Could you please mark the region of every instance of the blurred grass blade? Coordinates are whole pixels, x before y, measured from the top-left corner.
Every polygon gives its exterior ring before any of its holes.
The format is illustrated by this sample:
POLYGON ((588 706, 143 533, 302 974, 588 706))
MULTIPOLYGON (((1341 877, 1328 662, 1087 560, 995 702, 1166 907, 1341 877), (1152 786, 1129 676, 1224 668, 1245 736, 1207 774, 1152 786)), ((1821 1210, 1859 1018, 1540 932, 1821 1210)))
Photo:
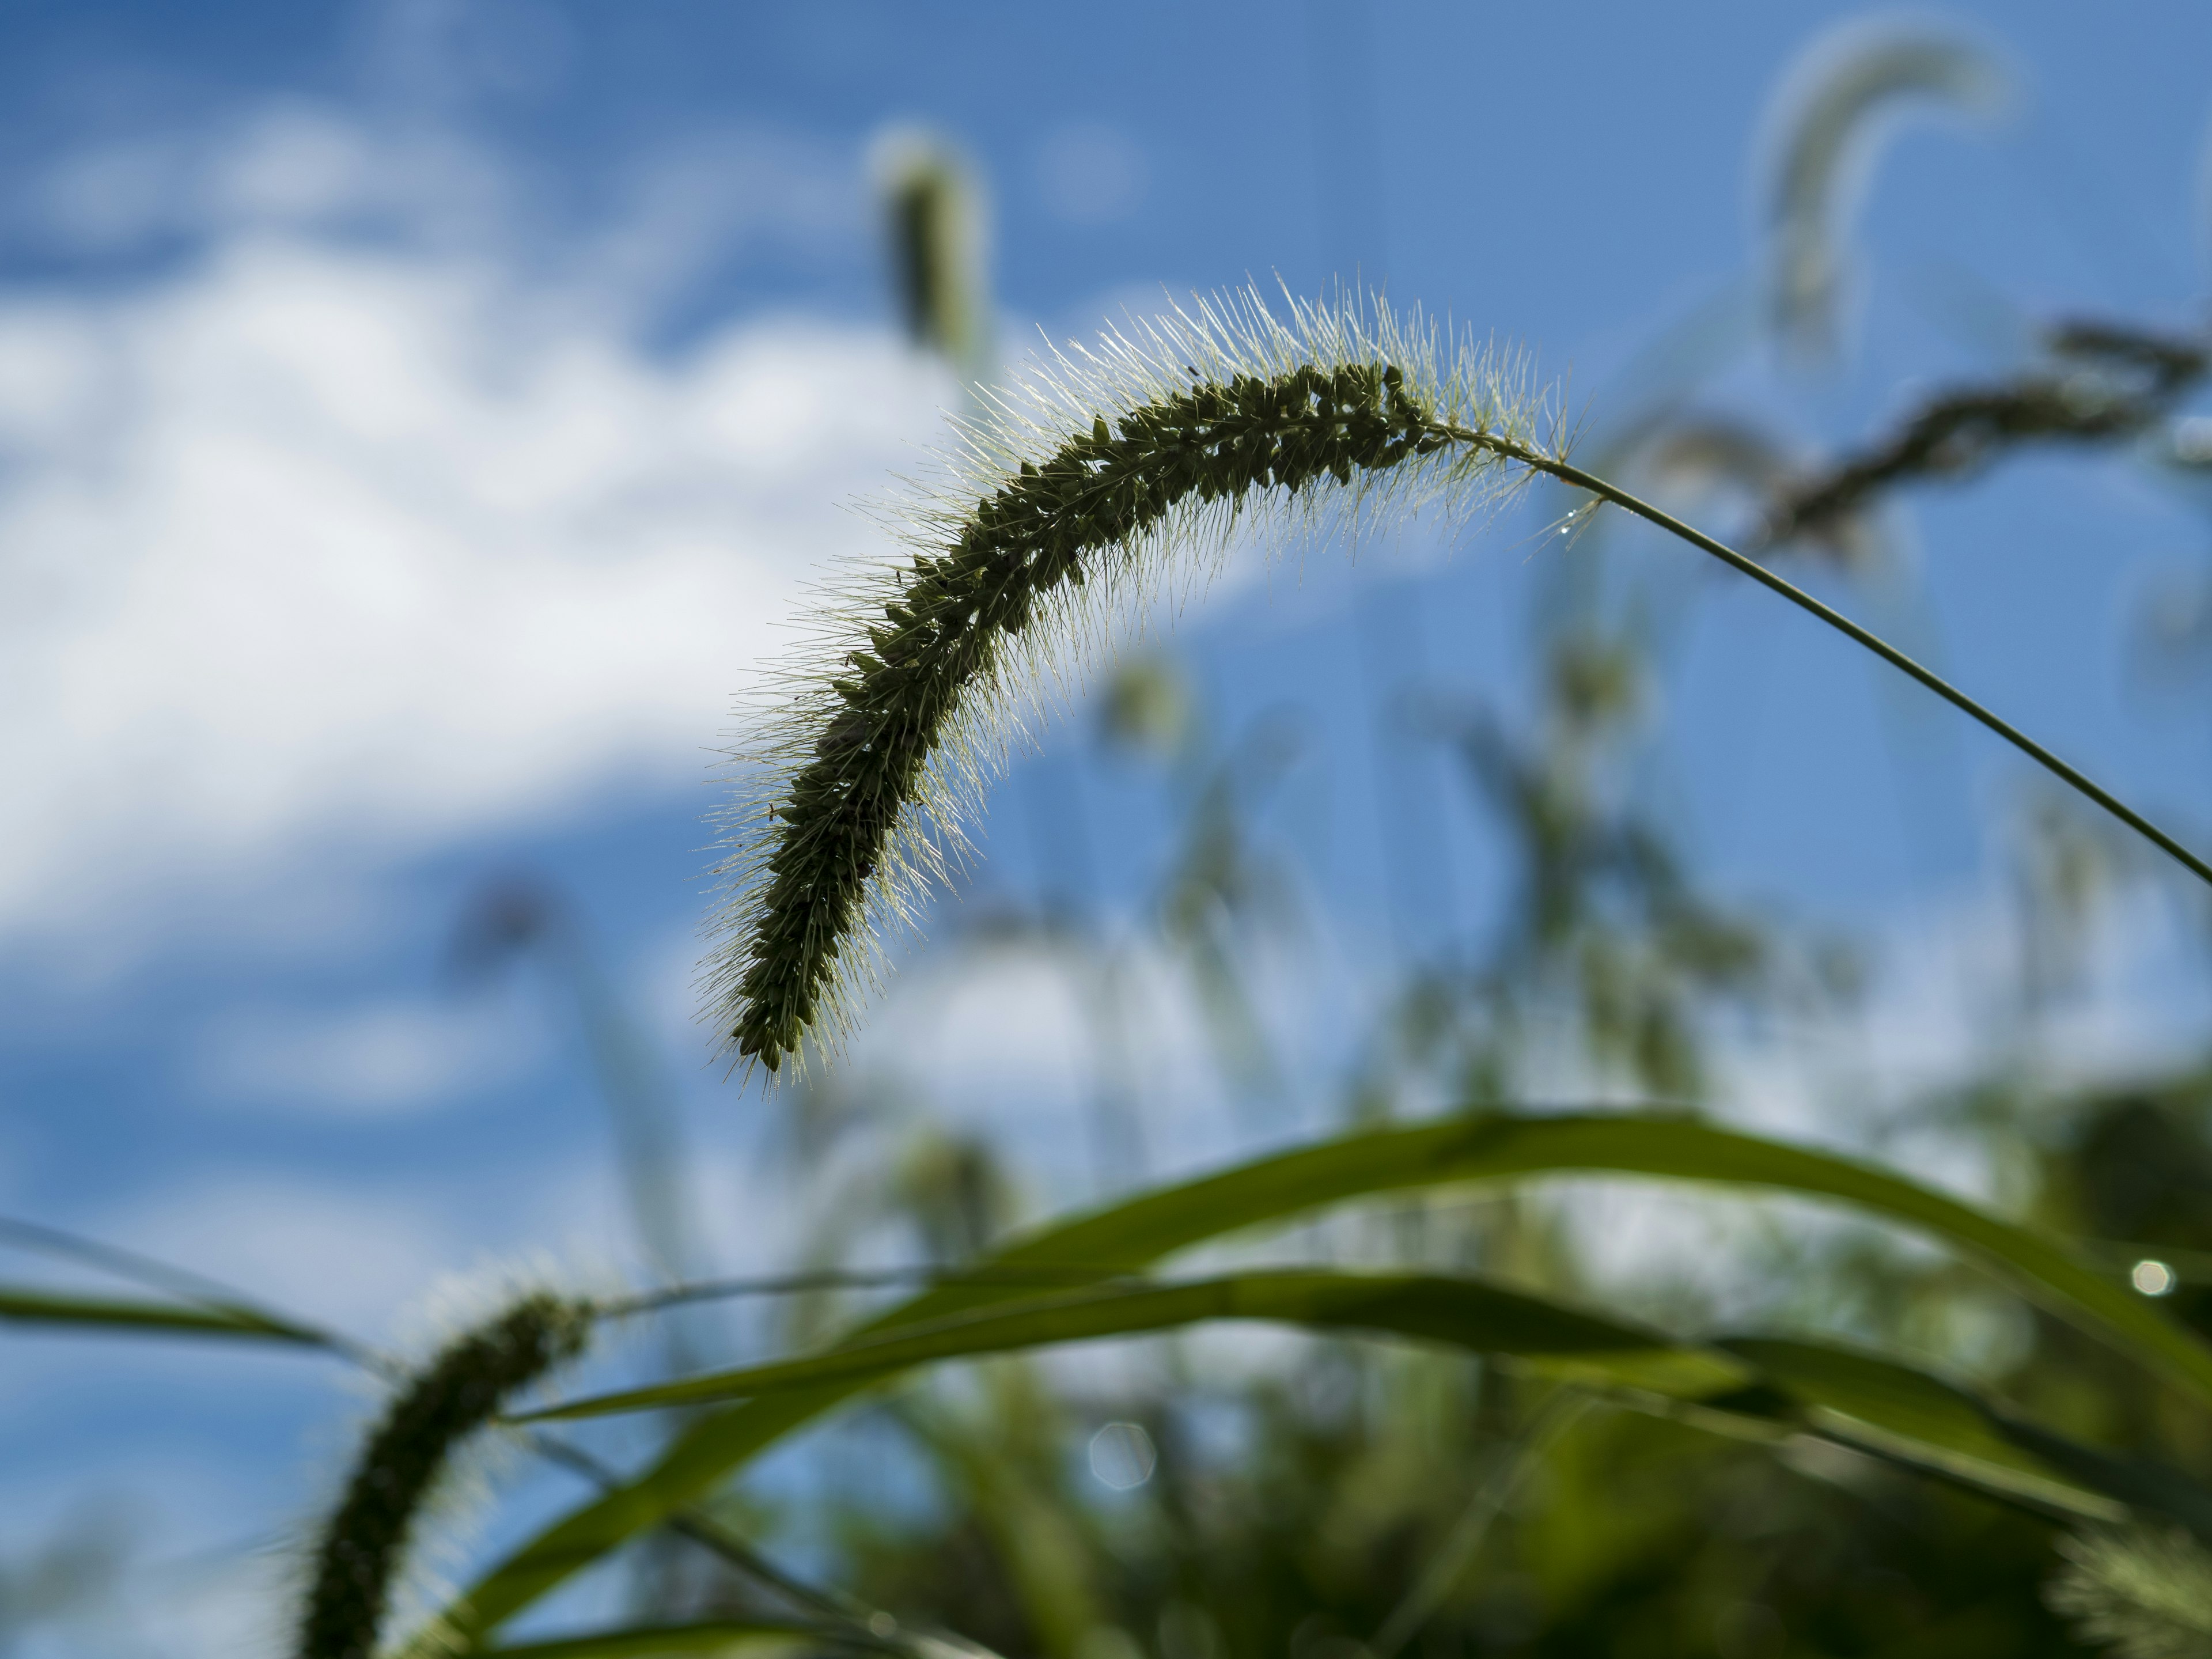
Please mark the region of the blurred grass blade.
POLYGON ((1451 1598, 1479 1558, 1491 1528, 1567 1431, 1580 1422, 1593 1401, 1586 1392, 1563 1389, 1553 1393, 1527 1425, 1497 1456, 1461 1518, 1366 1645, 1371 1659, 1394 1659, 1451 1598))
MULTIPOLYGON (((1264 1224, 1280 1223, 1348 1200, 1425 1188, 1552 1174, 1611 1173, 1686 1180, 1838 1200, 1942 1241, 1996 1271, 2057 1316, 2096 1333, 2212 1403, 2212 1349, 2067 1248, 1950 1198, 1857 1162, 1681 1119, 1611 1114, 1524 1116, 1499 1112, 1334 1139, 1148 1194, 1037 1233, 986 1260, 987 1269, 1062 1265, 1108 1279, 1179 1249, 1264 1224)), ((845 1398, 858 1383, 830 1383, 720 1409, 694 1424, 631 1486, 577 1507, 493 1567, 447 1615, 463 1639, 490 1629, 625 1540, 709 1490, 737 1467, 845 1398)), ((880 1316, 855 1335, 876 1334, 1021 1295, 1020 1288, 968 1280, 937 1287, 880 1316)))
MULTIPOLYGON (((1610 1113, 1528 1116, 1500 1113, 1344 1138, 1143 1195, 1016 1243, 993 1264, 1095 1269, 1102 1277, 1140 1267, 1169 1251, 1352 1198, 1423 1187, 1569 1173, 1605 1173, 1669 1178, 1832 1200, 1936 1237, 1978 1260, 2057 1317, 2101 1337, 2212 1407, 2212 1347, 2111 1274, 2056 1241, 1865 1163, 1684 1119, 1610 1113)), ((1006 1296, 1006 1291, 953 1284, 884 1316, 884 1322, 908 1320, 1006 1296)))
POLYGON ((21 1287, 0 1287, 0 1321, 18 1323, 249 1338, 327 1347, 327 1339, 319 1333, 290 1324, 246 1308, 220 1304, 196 1306, 141 1300, 63 1294, 21 1287))
POLYGON ((869 1382, 922 1364, 1074 1341, 1161 1331, 1213 1319, 1261 1320, 1416 1338, 1516 1358, 1591 1384, 1699 1399, 1746 1387, 1756 1372, 1716 1351, 1684 1346, 1654 1331, 1612 1322, 1473 1279, 1279 1270, 1173 1285, 1121 1284, 1022 1301, 1006 1308, 973 1312, 814 1355, 553 1406, 521 1420, 573 1418, 729 1400, 833 1382, 869 1382))
POLYGON ((502 1659, 621 1659, 624 1656, 720 1652, 750 1643, 772 1641, 785 1648, 792 1644, 858 1647, 903 1651, 895 1642, 872 1642, 865 1634, 833 1626, 787 1620, 722 1619, 680 1625, 641 1626, 487 1650, 502 1659))
POLYGON ((1404 1337, 1513 1359, 1543 1375, 1635 1405, 1651 1399, 1690 1406, 1690 1420, 1761 1438, 1804 1431, 2044 1512, 2112 1522, 2126 1517, 2126 1505, 2091 1480, 2074 1480, 2005 1431, 2006 1414, 1954 1384, 1881 1356, 1809 1342, 1742 1339, 1723 1346, 1679 1343, 1650 1328, 1605 1318, 1478 1279, 1422 1274, 1364 1274, 1302 1270, 1262 1272, 1174 1285, 1123 1283, 969 1313, 809 1356, 554 1406, 522 1420, 587 1417, 884 1379, 915 1366, 1076 1341, 1160 1332, 1218 1319, 1268 1321, 1316 1329, 1404 1337))
POLYGON ((1744 1338, 1716 1345, 1756 1366, 1770 1385, 1798 1404, 1808 1428, 1838 1443, 1983 1491, 2012 1496, 2038 1508, 2107 1522, 2124 1518, 2126 1501, 2095 1477, 2094 1454, 2043 1429, 2016 1435, 2011 1415, 1954 1383, 1880 1355, 1830 1345, 1778 1339, 1744 1338), (2061 1448, 2089 1455, 2056 1462, 2047 1453, 2061 1448), (2102 1503, 2084 1503, 2085 1488, 2101 1495, 2102 1503))

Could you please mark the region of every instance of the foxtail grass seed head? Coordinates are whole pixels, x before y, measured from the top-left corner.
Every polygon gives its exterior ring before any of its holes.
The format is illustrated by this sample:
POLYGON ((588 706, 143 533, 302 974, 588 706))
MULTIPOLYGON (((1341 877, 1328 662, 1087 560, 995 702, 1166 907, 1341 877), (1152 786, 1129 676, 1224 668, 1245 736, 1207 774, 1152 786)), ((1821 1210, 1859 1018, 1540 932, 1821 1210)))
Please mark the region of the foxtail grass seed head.
POLYGON ((296 1650, 301 1659, 371 1659, 393 1583, 416 1519, 460 1441, 490 1419, 508 1397, 583 1350, 593 1314, 592 1306, 542 1292, 528 1296, 494 1320, 452 1342, 394 1398, 365 1445, 345 1492, 318 1541, 296 1650))
POLYGON ((1993 57, 1972 41, 1884 20, 1849 23, 1814 44, 1789 76, 1769 118, 1768 143, 1775 157, 1771 211, 1772 321, 1784 343, 1802 356, 1820 359, 1833 350, 1846 270, 1845 222, 1887 125, 1881 118, 1913 101, 1985 119, 2002 112, 2010 98, 2009 77, 1993 57))
POLYGON ((2162 1530, 2136 1525, 2080 1534, 2062 1540, 2057 1548, 2067 1564, 2047 1587, 2047 1602, 2072 1624, 2077 1638, 2119 1659, 2200 1659, 2212 1652, 2212 1556, 2203 1543, 2179 1529, 2162 1530))
POLYGON ((957 149, 941 138, 918 130, 902 130, 889 135, 876 146, 876 166, 886 221, 891 274, 909 337, 915 344, 939 354, 963 374, 981 369, 993 327, 988 280, 987 209, 980 180, 957 149))
POLYGON ((999 757, 1018 685, 1103 630, 1121 599, 1140 596, 1171 558, 1224 550, 1233 533, 1254 525, 1314 530, 1441 505, 1462 511, 1488 504, 1528 475, 1510 452, 1557 453, 1556 419, 1518 363, 1368 301, 1270 305, 1248 289, 1053 354, 1042 371, 961 423, 942 489, 902 510, 910 561, 875 571, 815 617, 817 647, 781 672, 779 690, 738 750, 741 795, 726 815, 727 900, 704 980, 728 1050, 775 1071, 807 1041, 834 1042, 845 1029, 853 995, 874 981, 878 929, 910 915, 926 888, 965 847, 959 826, 999 757))

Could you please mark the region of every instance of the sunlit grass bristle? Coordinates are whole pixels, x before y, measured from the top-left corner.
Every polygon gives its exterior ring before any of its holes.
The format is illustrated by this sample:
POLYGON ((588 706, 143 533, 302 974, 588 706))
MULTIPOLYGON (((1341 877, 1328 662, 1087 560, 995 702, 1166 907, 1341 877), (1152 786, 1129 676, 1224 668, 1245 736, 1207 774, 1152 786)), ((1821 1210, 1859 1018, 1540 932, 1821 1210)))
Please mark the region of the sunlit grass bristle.
POLYGON ((2078 1638, 2121 1659, 2197 1659, 2212 1651, 2212 1555, 2203 1542, 2180 1529, 2157 1529, 2138 1525, 2075 1535, 2059 1545, 2067 1565, 2050 1584, 2047 1599, 2053 1608, 2069 1620, 2078 1638))
POLYGON ((1519 363, 1369 301, 1270 305, 1245 290, 1053 354, 1042 371, 960 423, 941 488, 901 510, 910 561, 875 569, 816 616, 817 648, 783 670, 775 698, 738 751, 741 795, 726 816, 729 895, 706 983, 727 1050, 775 1072, 807 1044, 837 1041, 856 994, 872 982, 879 932, 911 915, 925 889, 964 848, 959 825, 999 758, 1020 686, 1102 633, 1120 606, 1172 560, 1222 552, 1233 534, 1257 525, 1308 531, 1409 514, 1428 502, 1478 508, 1528 475, 1480 439, 1550 453, 1557 435, 1519 363))

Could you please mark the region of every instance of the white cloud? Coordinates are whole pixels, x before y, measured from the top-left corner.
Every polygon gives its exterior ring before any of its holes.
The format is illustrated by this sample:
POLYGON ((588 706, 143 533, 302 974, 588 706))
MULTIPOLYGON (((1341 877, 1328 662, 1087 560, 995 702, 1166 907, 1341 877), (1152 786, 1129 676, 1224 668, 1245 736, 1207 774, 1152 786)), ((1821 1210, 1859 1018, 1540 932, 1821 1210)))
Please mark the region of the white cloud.
MULTIPOLYGON (((421 1183, 383 1191, 356 1182, 340 1185, 288 1174, 241 1172, 217 1176, 166 1194, 143 1197, 94 1231, 264 1299, 274 1308, 372 1339, 384 1333, 397 1313, 422 1299, 426 1287, 485 1240, 467 1237, 452 1194, 424 1191, 421 1183)), ((471 1206, 465 1225, 489 1230, 495 1218, 471 1206)))
POLYGON ((466 1319, 484 1314, 520 1281, 548 1279, 586 1291, 618 1283, 634 1252, 616 1176, 594 1149, 549 1137, 548 1146, 518 1147, 483 1164, 415 1164, 380 1176, 350 1170, 317 1174, 277 1166, 211 1170, 137 1192, 104 1211, 68 1218, 72 1227, 234 1289, 274 1310, 414 1353, 435 1345, 466 1319))
POLYGON ((614 310, 551 297, 487 258, 374 248, 261 227, 222 239, 190 270, 116 298, 0 297, 0 678, 17 716, 0 733, 12 809, 0 823, 0 931, 59 930, 156 912, 181 892, 317 861, 319 877, 471 833, 548 820, 594 791, 691 785, 726 723, 731 694, 776 646, 806 572, 830 556, 882 553, 881 532, 842 504, 880 483, 933 434, 941 387, 883 331, 796 319, 733 324, 667 361, 632 344, 614 310))
POLYGON ((306 1117, 386 1119, 428 1109, 512 1078, 535 1061, 543 1045, 534 1024, 517 1018, 513 1002, 472 1000, 462 1003, 396 1000, 332 1012, 258 1007, 240 1011, 202 1033, 196 1069, 200 1089, 217 1105, 306 1117))

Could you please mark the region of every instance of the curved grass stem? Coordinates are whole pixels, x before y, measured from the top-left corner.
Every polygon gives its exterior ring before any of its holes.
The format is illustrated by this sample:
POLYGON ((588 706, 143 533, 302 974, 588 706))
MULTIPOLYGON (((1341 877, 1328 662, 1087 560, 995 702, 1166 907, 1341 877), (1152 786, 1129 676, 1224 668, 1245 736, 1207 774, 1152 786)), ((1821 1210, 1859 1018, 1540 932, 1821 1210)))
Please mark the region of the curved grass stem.
POLYGON ((1643 519, 1714 557, 1771 591, 1892 665, 1986 727, 2165 852, 2203 881, 2212 885, 2212 866, 2162 829, 2045 747, 1896 647, 1754 560, 1604 479, 1519 441, 1461 426, 1440 424, 1437 428, 1459 441, 1477 446, 1547 475, 1643 519))

